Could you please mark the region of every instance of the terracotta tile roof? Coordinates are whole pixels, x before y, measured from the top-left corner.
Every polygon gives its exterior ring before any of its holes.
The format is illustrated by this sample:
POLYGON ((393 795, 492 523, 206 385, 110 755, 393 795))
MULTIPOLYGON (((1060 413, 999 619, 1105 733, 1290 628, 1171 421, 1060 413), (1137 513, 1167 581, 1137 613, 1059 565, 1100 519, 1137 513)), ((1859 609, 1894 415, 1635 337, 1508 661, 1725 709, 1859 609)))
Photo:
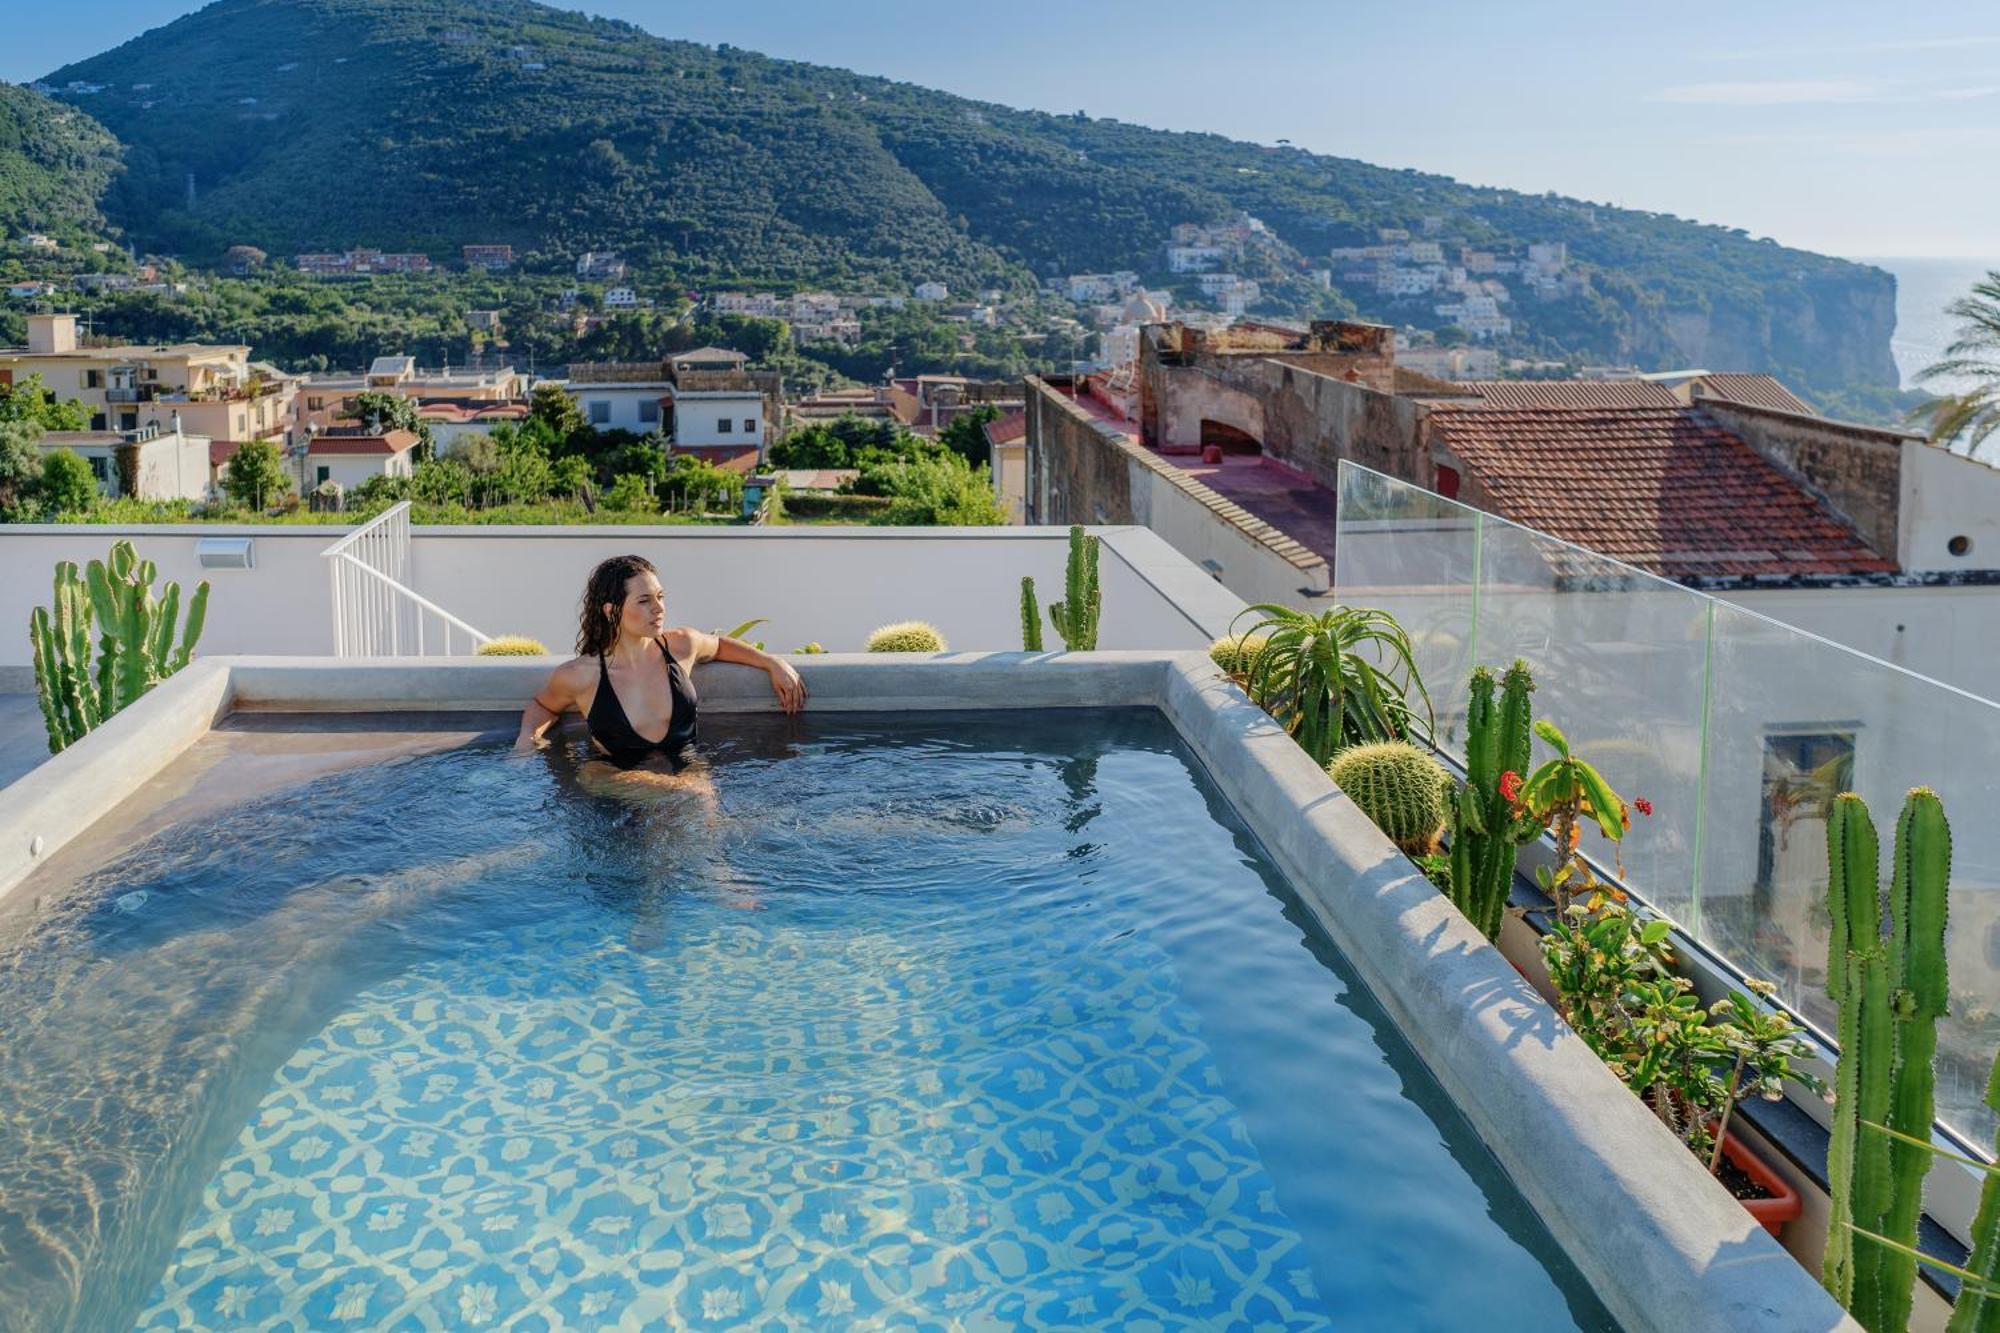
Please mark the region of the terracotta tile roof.
POLYGON ((810 491, 827 492, 836 491, 841 485, 858 477, 858 469, 789 469, 779 473, 790 490, 802 492, 810 491))
POLYGON ((1010 443, 1024 438, 1026 433, 1026 412, 1010 412, 985 423, 982 429, 989 443, 997 445, 1010 443))
POLYGON ((748 476, 755 472, 762 452, 754 445, 697 445, 676 443, 671 446, 671 453, 691 455, 716 466, 748 476))
POLYGON ((1625 407, 1612 409, 1434 410, 1434 440, 1464 463, 1501 516, 1668 578, 1839 575, 1894 572, 1896 565, 1870 548, 1852 529, 1743 441, 1694 408, 1625 407))
POLYGON ((229 461, 239 446, 238 442, 223 440, 211 440, 209 444, 209 465, 212 470, 219 468, 229 461))
POLYGON ((1782 411, 1811 415, 1819 415, 1815 409, 1774 377, 1766 374, 1715 373, 1701 376, 1690 382, 1695 396, 1716 398, 1782 411))
POLYGON ((419 438, 414 432, 398 429, 378 435, 327 433, 315 437, 309 446, 308 455, 386 455, 403 453, 417 444, 419 438))
POLYGON ((1460 381, 1457 388, 1477 393, 1489 408, 1510 409, 1561 408, 1670 407, 1681 405, 1672 390, 1661 384, 1640 380, 1544 380, 1496 381, 1460 381))

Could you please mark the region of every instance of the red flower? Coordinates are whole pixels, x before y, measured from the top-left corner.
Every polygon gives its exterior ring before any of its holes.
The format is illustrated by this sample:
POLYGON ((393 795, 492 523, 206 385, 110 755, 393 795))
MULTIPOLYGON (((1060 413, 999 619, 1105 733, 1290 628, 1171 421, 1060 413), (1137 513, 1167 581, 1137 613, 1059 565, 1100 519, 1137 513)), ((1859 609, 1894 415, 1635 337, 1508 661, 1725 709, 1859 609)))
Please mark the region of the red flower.
POLYGON ((1522 782, 1521 776, 1516 772, 1509 770, 1502 773, 1499 783, 1499 792, 1503 799, 1511 803, 1518 800, 1522 782))
POLYGON ((1633 806, 1642 816, 1650 816, 1653 812, 1653 804, 1646 798, 1640 797, 1633 800, 1633 806))

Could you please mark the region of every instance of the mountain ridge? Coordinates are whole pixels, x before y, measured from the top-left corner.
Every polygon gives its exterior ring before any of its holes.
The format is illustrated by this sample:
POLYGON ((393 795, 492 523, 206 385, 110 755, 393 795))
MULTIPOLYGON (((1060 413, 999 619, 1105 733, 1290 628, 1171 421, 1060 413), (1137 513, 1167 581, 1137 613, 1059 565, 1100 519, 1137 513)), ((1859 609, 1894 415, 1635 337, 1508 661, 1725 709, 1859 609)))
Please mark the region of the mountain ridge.
POLYGON ((126 168, 105 196, 105 211, 144 243, 210 257, 231 243, 253 243, 277 255, 364 245, 452 257, 461 243, 501 241, 553 263, 586 248, 620 248, 639 268, 702 284, 906 285, 936 277, 958 290, 1026 290, 1034 278, 1124 267, 1157 276, 1171 227, 1248 212, 1266 221, 1283 245, 1256 271, 1271 313, 1368 315, 1435 326, 1428 301, 1397 305, 1362 289, 1314 290, 1301 270, 1333 245, 1371 243, 1379 230, 1441 217, 1453 246, 1563 242, 1590 283, 1574 299, 1516 304, 1522 354, 1773 372, 1812 390, 1893 390, 1893 279, 1881 270, 1749 238, 1739 230, 1225 138, 1005 107, 850 71, 657 37, 632 25, 515 0, 222 0, 48 77, 102 90, 57 94, 97 116, 125 145, 126 168), (147 71, 200 68, 203 79, 164 82, 147 71))

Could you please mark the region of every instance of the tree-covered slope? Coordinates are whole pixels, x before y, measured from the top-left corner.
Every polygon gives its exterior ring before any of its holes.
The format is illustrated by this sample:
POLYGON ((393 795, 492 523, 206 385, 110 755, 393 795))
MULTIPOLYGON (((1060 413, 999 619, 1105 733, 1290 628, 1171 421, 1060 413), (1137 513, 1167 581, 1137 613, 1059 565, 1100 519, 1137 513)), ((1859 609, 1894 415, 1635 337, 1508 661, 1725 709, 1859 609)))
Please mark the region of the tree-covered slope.
POLYGON ((28 231, 62 235, 65 239, 99 233, 104 221, 99 205, 118 166, 119 148, 115 139, 91 117, 63 103, 22 88, 0 83, 0 236, 9 239, 28 231))
POLYGON ((1516 350, 1594 360, 1774 371, 1809 389, 1892 386, 1893 283, 1887 273, 1670 217, 1500 190, 1333 157, 1099 120, 1020 111, 845 71, 657 38, 629 25, 513 0, 220 0, 204 9, 49 77, 54 86, 102 85, 72 96, 126 142, 128 167, 107 206, 140 240, 202 260, 239 241, 282 255, 363 245, 452 257, 464 242, 506 242, 549 263, 591 248, 616 248, 648 272, 694 283, 910 284, 937 277, 959 291, 1081 270, 1132 268, 1156 277, 1172 225, 1220 220, 1241 209, 1265 220, 1286 245, 1254 275, 1287 313, 1348 311, 1434 326, 1433 302, 1384 303, 1367 289, 1315 294, 1302 276, 1331 246, 1371 241, 1379 229, 1439 220, 1444 241, 1518 251, 1531 242, 1564 241, 1589 286, 1566 299, 1515 304, 1516 350))

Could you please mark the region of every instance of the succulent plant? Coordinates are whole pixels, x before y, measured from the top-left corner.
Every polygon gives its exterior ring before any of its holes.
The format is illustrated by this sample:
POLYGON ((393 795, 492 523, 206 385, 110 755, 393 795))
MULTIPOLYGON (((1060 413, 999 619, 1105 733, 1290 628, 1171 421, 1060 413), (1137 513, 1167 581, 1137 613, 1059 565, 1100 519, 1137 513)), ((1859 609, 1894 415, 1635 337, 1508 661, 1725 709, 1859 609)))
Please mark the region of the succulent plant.
POLYGON ((1268 638, 1260 634, 1224 635, 1210 644, 1209 655, 1218 669, 1231 676, 1247 677, 1253 672, 1259 658, 1268 644, 1268 638))
POLYGON ((538 640, 524 636, 500 636, 488 640, 475 650, 477 656, 550 656, 550 650, 538 640))
POLYGON ((1435 853, 1444 827, 1454 782, 1448 771, 1431 756, 1405 741, 1387 741, 1352 746, 1340 752, 1327 767, 1336 785, 1405 853, 1417 858, 1435 853))
POLYGON ((1042 652, 1044 647, 1035 585, 1032 577, 1024 576, 1020 582, 1020 606, 1023 652, 1042 652))
POLYGON ((1898 821, 1888 908, 1890 934, 1882 935, 1877 833, 1864 802, 1851 792, 1836 797, 1828 824, 1830 937, 1827 991, 1838 1007, 1836 1093, 1828 1161, 1831 1212, 1822 1283, 1872 1333, 1900 1332, 1908 1324, 1917 1259, 1914 1255, 1934 1108, 1935 1027, 1947 1004, 1945 925, 1950 862, 1950 831, 1936 793, 1919 786, 1908 793, 1898 821))
POLYGON ((1101 599, 1098 574, 1101 539, 1086 534, 1082 525, 1072 525, 1069 534, 1069 552, 1065 574, 1065 600, 1051 605, 1049 611, 1051 622, 1069 651, 1091 651, 1096 649, 1101 599))
POLYGON ((935 653, 947 651, 948 645, 940 632, 927 622, 911 621, 883 625, 870 634, 865 642, 865 650, 872 653, 935 653))

